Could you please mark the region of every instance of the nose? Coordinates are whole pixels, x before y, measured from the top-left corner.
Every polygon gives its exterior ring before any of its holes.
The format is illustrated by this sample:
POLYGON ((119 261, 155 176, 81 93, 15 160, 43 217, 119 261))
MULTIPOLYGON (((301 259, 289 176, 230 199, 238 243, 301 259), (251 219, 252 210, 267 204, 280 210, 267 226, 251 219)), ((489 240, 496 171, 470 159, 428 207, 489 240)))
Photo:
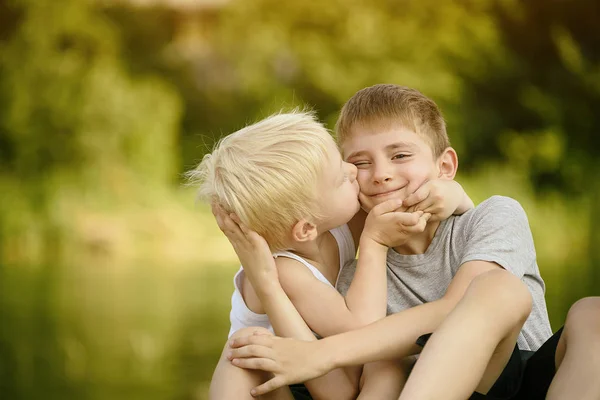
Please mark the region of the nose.
POLYGON ((374 183, 380 184, 388 182, 392 179, 392 175, 388 169, 383 167, 379 167, 374 170, 373 175, 373 179, 374 183))

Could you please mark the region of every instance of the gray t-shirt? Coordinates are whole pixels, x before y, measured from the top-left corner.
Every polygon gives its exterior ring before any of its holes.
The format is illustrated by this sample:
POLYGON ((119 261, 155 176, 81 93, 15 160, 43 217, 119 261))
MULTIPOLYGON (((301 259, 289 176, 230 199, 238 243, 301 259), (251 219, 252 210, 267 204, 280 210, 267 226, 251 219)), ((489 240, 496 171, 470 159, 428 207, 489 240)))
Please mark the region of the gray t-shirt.
MULTIPOLYGON (((521 279, 530 290, 533 300, 533 309, 520 334, 517 343, 521 350, 536 350, 552 335, 544 295, 545 287, 536 262, 536 256, 533 241, 526 214, 521 206, 516 200, 501 196, 493 196, 480 204, 475 208, 459 216, 453 216, 441 222, 430 245, 424 254, 414 255, 402 255, 390 248, 387 259, 388 297, 388 314, 395 313, 414 306, 440 299, 443 295, 460 266, 467 262, 477 260, 495 262, 521 279)), ((343 268, 336 287, 342 294, 346 293, 355 271, 356 261, 343 268)))

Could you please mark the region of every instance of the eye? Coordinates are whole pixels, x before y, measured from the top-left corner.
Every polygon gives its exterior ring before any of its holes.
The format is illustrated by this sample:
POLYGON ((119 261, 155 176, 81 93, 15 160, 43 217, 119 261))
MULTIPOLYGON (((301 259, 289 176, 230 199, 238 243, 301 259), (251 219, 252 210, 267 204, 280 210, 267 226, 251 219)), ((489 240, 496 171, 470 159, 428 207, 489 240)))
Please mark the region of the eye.
POLYGON ((365 166, 369 164, 369 162, 367 161, 356 161, 358 162, 353 162, 354 165, 358 168, 362 167, 360 166, 365 166))
POLYGON ((404 159, 405 158, 409 157, 409 155, 407 154, 406 154, 401 153, 397 154, 393 156, 392 155, 392 160, 404 159))

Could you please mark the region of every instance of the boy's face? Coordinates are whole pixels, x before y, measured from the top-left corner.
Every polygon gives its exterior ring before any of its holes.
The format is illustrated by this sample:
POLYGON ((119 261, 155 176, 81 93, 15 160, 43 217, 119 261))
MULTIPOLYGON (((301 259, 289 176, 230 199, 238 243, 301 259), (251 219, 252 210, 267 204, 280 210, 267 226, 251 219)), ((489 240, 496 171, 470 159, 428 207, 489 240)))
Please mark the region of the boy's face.
POLYGON ((358 170, 357 178, 361 194, 360 198, 363 208, 368 212, 376 205, 392 198, 404 199, 427 181, 439 176, 440 171, 430 146, 425 139, 412 131, 393 123, 383 124, 358 125, 352 128, 352 132, 342 145, 344 157, 346 161, 355 165, 358 170))
POLYGON ((358 200, 359 188, 357 180, 357 170, 355 166, 349 163, 343 161, 340 153, 332 139, 328 146, 328 158, 326 162, 320 184, 320 213, 324 216, 319 226, 323 230, 329 230, 347 223, 360 209, 360 204, 358 200))

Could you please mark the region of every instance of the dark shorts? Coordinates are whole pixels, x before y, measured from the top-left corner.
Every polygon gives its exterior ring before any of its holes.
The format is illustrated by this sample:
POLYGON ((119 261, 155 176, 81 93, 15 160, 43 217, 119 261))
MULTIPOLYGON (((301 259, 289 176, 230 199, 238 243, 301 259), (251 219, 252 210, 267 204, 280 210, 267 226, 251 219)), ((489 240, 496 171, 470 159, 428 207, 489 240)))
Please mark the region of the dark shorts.
POLYGON ((302 384, 293 384, 295 385, 290 385, 290 389, 295 400, 312 400, 312 398, 309 392, 306 387, 302 384))
POLYGON ((470 400, 481 399, 504 400, 541 400, 545 399, 548 390, 556 371, 555 366, 555 355, 558 343, 562 333, 563 327, 552 336, 535 352, 520 350, 515 346, 512 355, 500 376, 487 395, 482 395, 478 393, 474 393, 470 400))
MULTIPOLYGON (((486 396, 475 392, 469 400, 485 399, 498 400, 541 400, 545 399, 550 384, 555 374, 555 353, 563 328, 551 336, 536 352, 520 350, 515 346, 512 355, 500 376, 486 396)), ((295 400, 312 400, 310 394, 303 384, 290 385, 290 388, 295 400)), ((431 334, 420 336, 417 341, 417 345, 424 346, 431 334)))

